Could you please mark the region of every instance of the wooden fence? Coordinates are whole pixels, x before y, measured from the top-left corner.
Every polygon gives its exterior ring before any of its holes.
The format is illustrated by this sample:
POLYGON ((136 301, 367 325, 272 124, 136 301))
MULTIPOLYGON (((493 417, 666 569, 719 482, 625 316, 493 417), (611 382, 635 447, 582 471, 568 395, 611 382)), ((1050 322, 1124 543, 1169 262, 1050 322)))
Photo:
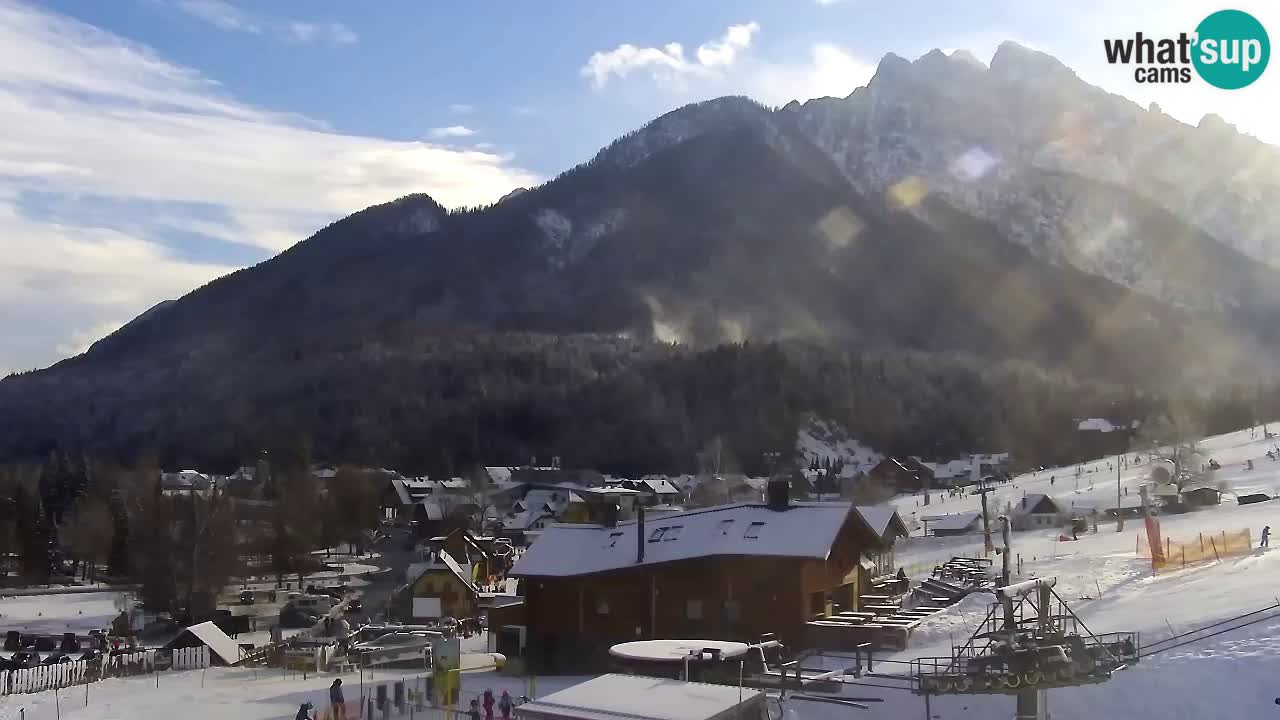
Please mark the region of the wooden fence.
POLYGON ((0 695, 32 693, 90 683, 103 678, 128 676, 155 672, 154 650, 134 653, 108 656, 99 661, 79 661, 55 664, 14 671, 0 671, 0 695))

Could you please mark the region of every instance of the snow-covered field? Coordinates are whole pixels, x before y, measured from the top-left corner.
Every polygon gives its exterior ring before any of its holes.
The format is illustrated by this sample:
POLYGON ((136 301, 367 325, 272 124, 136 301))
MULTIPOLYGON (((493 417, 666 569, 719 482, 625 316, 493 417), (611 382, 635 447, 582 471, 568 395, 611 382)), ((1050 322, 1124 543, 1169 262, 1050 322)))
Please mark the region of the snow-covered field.
POLYGON ((0 630, 17 630, 28 633, 58 634, 64 632, 85 632, 89 630, 106 628, 120 612, 115 604, 120 592, 90 592, 24 596, 0 598, 0 630))

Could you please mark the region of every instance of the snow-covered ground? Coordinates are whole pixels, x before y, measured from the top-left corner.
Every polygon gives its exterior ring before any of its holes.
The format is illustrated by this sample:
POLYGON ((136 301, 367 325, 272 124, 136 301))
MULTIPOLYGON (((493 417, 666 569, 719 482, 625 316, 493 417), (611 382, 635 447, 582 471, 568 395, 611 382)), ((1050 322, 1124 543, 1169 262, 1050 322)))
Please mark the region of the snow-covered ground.
POLYGON ((61 594, 0 597, 0 630, 17 630, 27 633, 58 634, 65 632, 85 632, 89 630, 106 628, 119 613, 116 603, 121 593, 114 592, 63 593, 61 594))
MULTIPOLYGON (((1057 531, 1013 533, 1014 553, 1023 556, 1023 576, 1056 576, 1057 590, 1094 632, 1139 631, 1143 644, 1278 603, 1274 579, 1280 576, 1280 555, 1273 549, 1256 549, 1247 555, 1157 574, 1133 550, 1142 522, 1130 520, 1121 534, 1110 521, 1075 542, 1059 542, 1057 531)), ((1145 659, 1100 685, 1047 691, 1044 702, 1055 720, 1152 717, 1163 720, 1280 717, 1275 701, 1280 692, 1280 621, 1279 617, 1145 659)), ((202 672, 163 673, 158 691, 153 677, 105 681, 91 686, 89 707, 83 705, 83 687, 63 691, 61 712, 68 718, 180 717, 191 720, 233 717, 243 720, 291 717, 301 701, 309 700, 321 708, 332 674, 303 679, 266 671, 210 669, 202 681, 202 672)), ((1252 438, 1246 430, 1203 441, 1202 454, 1223 464, 1217 479, 1227 481, 1233 493, 1262 492, 1273 494, 1280 490, 1280 463, 1264 457, 1275 442, 1252 438), (1254 460, 1255 470, 1245 470, 1246 461, 1254 460)), ((1087 464, 1077 486, 1072 467, 1021 476, 995 493, 995 507, 1018 502, 1023 493, 1047 493, 1064 500, 1108 506, 1115 502, 1116 475, 1103 460, 1087 464)), ((1161 517, 1162 532, 1176 539, 1194 539, 1198 534, 1249 528, 1256 544, 1260 527, 1280 523, 1280 501, 1241 506, 1228 494, 1222 505, 1192 513, 1161 517)), ((909 650, 880 658, 884 661, 948 654, 953 643, 963 643, 986 613, 990 595, 975 595, 919 626, 909 650)), ((852 684, 846 695, 881 699, 866 712, 794 698, 783 705, 788 720, 846 720, 850 713, 869 718, 921 717, 925 712, 922 699, 905 691, 852 684)), ((1013 717, 1013 700, 1010 696, 933 697, 932 718, 939 720, 1013 717)), ((940 561, 954 554, 981 552, 981 536, 949 538, 912 538, 901 545, 897 556, 900 564, 940 561)), ((52 693, 0 698, 0 720, 16 718, 21 707, 29 720, 55 718, 52 693)), ((464 676, 464 700, 488 688, 526 695, 525 680, 484 672, 464 676)), ((940 502, 925 508, 916 507, 919 497, 905 496, 892 501, 903 513, 934 514, 980 509, 978 497, 950 498, 940 502)), ((1133 500, 1148 468, 1146 463, 1121 471, 1119 482, 1133 500)), ((584 678, 538 678, 531 694, 541 696, 584 678)), ((366 685, 399 679, 395 672, 366 677, 366 685)), ((358 695, 358 678, 344 674, 349 698, 358 695)), ((879 672, 903 672, 906 666, 882 661, 879 672)))

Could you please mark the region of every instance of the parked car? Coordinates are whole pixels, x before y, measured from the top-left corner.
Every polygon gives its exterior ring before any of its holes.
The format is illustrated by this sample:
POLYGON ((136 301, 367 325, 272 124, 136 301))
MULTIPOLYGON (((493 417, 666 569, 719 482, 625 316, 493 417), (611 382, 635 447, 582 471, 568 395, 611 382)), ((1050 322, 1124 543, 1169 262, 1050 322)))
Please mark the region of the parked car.
POLYGON ((256 601, 256 594, 252 591, 247 590, 241 592, 239 596, 239 600, 242 605, 253 605, 256 601))
POLYGON ((99 662, 104 658, 104 653, 99 649, 93 648, 95 649, 90 649, 83 652, 78 659, 79 661, 88 662, 99 662))
POLYGON ((72 658, 64 652, 54 652, 45 657, 41 664, 44 665, 53 665, 71 662, 72 658))

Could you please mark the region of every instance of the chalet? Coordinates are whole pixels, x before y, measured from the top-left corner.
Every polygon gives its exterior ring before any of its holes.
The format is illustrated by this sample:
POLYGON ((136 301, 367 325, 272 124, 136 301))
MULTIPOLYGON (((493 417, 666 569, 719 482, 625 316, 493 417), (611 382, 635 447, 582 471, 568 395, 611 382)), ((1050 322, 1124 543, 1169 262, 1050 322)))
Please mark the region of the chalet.
POLYGON ((168 472, 162 473, 160 478, 162 491, 166 494, 188 494, 195 493, 200 494, 207 493, 212 489, 213 485, 211 478, 207 475, 194 470, 182 470, 177 472, 168 472))
POLYGON ((621 482, 622 487, 641 492, 644 504, 648 506, 667 504, 679 501, 682 495, 681 491, 674 486, 666 476, 658 475, 647 475, 635 481, 625 480, 621 482))
POLYGON ((1060 527, 1068 523, 1071 518, 1071 512, 1065 508, 1051 496, 1043 494, 1028 494, 1012 507, 1010 513, 1010 525, 1013 530, 1028 530, 1060 527))
POLYGON ((603 526, 551 524, 508 573, 521 579, 525 600, 523 611, 528 665, 542 672, 598 667, 607 661, 607 648, 620 641, 681 637, 750 641, 774 632, 785 641, 801 642, 806 622, 839 611, 856 609, 885 550, 883 544, 892 540, 902 521, 877 514, 874 527, 854 506, 844 503, 791 503, 786 482, 777 480, 769 488, 770 503, 732 503, 646 520, 643 512, 635 521, 603 526))
POLYGON ((408 583, 397 591, 390 602, 390 614, 403 622, 417 622, 448 617, 461 619, 473 617, 478 613, 480 594, 467 570, 444 551, 436 551, 428 562, 410 565, 408 583))
POLYGON ((513 548, 510 542, 504 539, 485 536, 478 536, 464 529, 458 528, 442 536, 432 537, 422 545, 423 559, 428 560, 440 552, 445 552, 464 568, 472 568, 467 576, 482 579, 504 575, 509 566, 510 558, 513 554, 513 548))
POLYGON ((887 457, 869 471, 867 476, 873 481, 895 489, 899 492, 913 493, 937 487, 933 471, 922 463, 911 458, 903 458, 887 457))
POLYGON ((909 531, 896 509, 888 505, 865 506, 860 504, 856 509, 868 526, 875 534, 879 540, 878 544, 864 553, 874 566, 870 570, 872 579, 895 574, 896 568, 895 546, 897 538, 909 536, 909 531))

